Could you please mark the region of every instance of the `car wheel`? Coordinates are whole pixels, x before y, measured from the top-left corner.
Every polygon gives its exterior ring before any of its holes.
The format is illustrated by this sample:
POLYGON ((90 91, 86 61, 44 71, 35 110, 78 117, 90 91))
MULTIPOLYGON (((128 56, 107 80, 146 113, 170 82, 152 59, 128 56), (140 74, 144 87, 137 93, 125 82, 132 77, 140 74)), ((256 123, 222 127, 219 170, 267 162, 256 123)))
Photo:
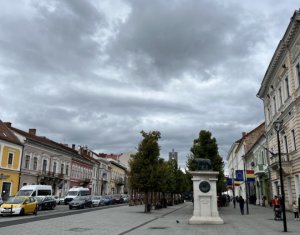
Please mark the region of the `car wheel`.
POLYGON ((40 204, 38 207, 39 212, 40 211, 42 210, 42 206, 40 204))
POLYGON ((36 207, 33 214, 36 215, 37 215, 37 211, 38 211, 36 207))
POLYGON ((22 217, 25 213, 23 207, 20 212, 20 214, 22 217))
POLYGON ((54 210, 55 206, 56 205, 51 205, 51 210, 54 210))

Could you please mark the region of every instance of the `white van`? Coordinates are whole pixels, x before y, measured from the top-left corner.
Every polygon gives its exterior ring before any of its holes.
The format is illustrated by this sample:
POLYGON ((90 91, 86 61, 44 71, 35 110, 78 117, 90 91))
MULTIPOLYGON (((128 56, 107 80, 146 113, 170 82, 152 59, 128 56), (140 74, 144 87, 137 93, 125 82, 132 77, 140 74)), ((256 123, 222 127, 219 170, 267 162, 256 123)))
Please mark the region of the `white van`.
POLYGON ((32 197, 39 196, 52 196, 52 186, 50 185, 26 185, 22 187, 16 195, 19 196, 34 196, 32 197))
POLYGON ((85 196, 90 195, 90 191, 89 188, 77 187, 72 187, 68 192, 66 196, 65 197, 64 202, 65 206, 67 204, 75 198, 75 197, 80 196, 85 196))

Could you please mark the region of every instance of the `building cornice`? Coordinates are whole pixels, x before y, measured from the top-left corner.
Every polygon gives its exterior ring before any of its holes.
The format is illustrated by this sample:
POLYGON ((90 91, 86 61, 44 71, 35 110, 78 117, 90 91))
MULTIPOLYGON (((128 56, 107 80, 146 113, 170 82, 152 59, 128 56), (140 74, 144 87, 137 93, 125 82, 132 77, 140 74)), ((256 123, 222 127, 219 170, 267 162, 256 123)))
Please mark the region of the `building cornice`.
POLYGON ((297 29, 299 28, 300 22, 300 11, 296 10, 291 18, 291 20, 282 39, 280 41, 277 47, 266 72, 260 88, 256 96, 262 99, 265 97, 267 87, 268 86, 280 64, 283 60, 287 52, 287 48, 291 45, 291 43, 295 38, 297 29))

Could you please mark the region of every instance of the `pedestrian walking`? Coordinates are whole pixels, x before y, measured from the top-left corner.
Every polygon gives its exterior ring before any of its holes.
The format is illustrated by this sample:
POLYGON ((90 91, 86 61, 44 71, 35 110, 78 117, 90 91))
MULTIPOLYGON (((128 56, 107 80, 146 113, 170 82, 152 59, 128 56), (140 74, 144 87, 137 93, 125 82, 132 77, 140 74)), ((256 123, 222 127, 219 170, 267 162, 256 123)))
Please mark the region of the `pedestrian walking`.
POLYGON ((296 203, 296 201, 294 201, 292 206, 293 208, 294 216, 294 220, 299 220, 299 214, 298 207, 296 203))
POLYGON ((244 214, 244 204, 245 202, 242 196, 239 197, 239 201, 240 211, 243 216, 244 214))
POLYGON ((236 208, 236 198, 234 196, 232 200, 233 202, 234 208, 236 208))
POLYGON ((266 205, 265 204, 266 200, 266 196, 263 196, 262 199, 262 206, 265 207, 266 205))
POLYGON ((271 202, 273 209, 274 212, 275 210, 275 198, 278 196, 276 196, 272 198, 271 202))
POLYGON ((274 203, 274 211, 275 213, 274 220, 281 220, 281 201, 279 197, 275 196, 274 203))

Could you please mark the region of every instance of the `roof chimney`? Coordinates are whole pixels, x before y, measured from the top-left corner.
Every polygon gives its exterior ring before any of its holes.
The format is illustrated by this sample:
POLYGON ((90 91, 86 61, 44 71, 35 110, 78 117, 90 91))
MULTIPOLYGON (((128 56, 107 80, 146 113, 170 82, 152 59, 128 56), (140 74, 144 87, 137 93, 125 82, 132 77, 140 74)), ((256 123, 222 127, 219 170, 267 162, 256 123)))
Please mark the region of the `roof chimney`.
POLYGON ((244 137, 247 133, 246 132, 242 132, 242 136, 244 137))
POLYGON ((13 123, 9 122, 4 122, 4 123, 7 127, 11 127, 12 125, 11 124, 13 123))
POLYGON ((72 149, 75 150, 75 144, 72 144, 72 149))
POLYGON ((36 129, 32 128, 30 128, 28 132, 29 134, 36 135, 36 129))

